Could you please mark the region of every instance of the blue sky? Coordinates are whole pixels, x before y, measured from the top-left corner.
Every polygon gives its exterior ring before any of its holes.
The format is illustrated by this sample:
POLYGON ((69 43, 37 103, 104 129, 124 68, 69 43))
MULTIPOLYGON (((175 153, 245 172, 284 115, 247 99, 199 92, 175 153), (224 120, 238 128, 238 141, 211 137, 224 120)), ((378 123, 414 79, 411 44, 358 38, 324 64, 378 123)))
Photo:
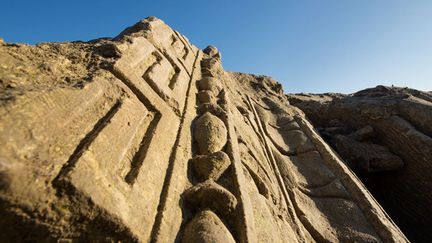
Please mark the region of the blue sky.
POLYGON ((3 0, 0 18, 0 37, 7 42, 33 43, 53 41, 89 40, 100 37, 111 37, 117 35, 123 29, 148 16, 156 16, 188 37, 191 42, 201 48, 209 44, 217 46, 222 53, 224 66, 226 70, 269 75, 283 84, 285 92, 340 92, 349 93, 379 84, 405 86, 423 90, 432 90, 432 1, 428 0, 265 0, 172 1, 155 0, 151 1, 115 1, 111 0, 99 1, 43 1, 3 0))

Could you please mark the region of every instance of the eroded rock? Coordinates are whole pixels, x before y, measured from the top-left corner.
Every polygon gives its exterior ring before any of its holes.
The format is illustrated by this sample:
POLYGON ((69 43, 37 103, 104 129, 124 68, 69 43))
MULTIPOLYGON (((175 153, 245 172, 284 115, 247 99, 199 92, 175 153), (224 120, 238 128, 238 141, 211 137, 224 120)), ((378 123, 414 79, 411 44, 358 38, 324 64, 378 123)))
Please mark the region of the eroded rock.
POLYGON ((363 140, 372 138, 376 135, 375 134, 374 130, 372 126, 368 125, 350 134, 349 137, 358 141, 363 141, 363 140))
POLYGON ((213 92, 209 90, 202 90, 197 94, 198 98, 201 103, 211 103, 215 104, 216 102, 216 98, 213 92))
POLYGON ((203 68, 205 69, 214 70, 220 68, 220 62, 215 58, 204 58, 201 62, 203 68))
POLYGON ((304 111, 315 126, 320 128, 323 136, 352 168, 405 233, 414 241, 424 241, 432 237, 431 232, 426 229, 432 222, 428 214, 432 213, 431 207, 427 206, 432 204, 432 198, 429 193, 423 193, 432 190, 431 144, 432 98, 431 93, 407 88, 379 86, 373 88, 366 89, 350 95, 330 94, 305 94, 287 95, 290 102, 304 111), (336 130, 332 122, 337 119, 339 123, 336 130), (412 225, 424 225, 424 227, 412 227, 412 225))
POLYGON ((223 121, 214 115, 209 112, 207 112, 199 117, 195 124, 194 135, 196 141, 197 141, 200 153, 203 155, 207 155, 221 150, 227 141, 227 130, 223 121))
POLYGON ((216 97, 222 89, 222 86, 221 81, 216 78, 210 77, 204 77, 206 78, 202 78, 198 83, 198 86, 199 90, 208 90, 213 92, 216 97))
POLYGON ((209 210, 203 210, 196 215, 187 225, 184 231, 182 243, 186 243, 209 242, 217 242, 236 243, 233 237, 222 221, 219 218, 216 214, 209 210))
POLYGON ((191 204, 197 209, 200 208, 204 209, 207 208, 211 209, 218 214, 223 215, 230 215, 235 209, 237 205, 237 200, 235 196, 229 191, 212 180, 211 179, 201 183, 200 183, 190 188, 184 192, 183 196, 186 201, 191 204))
MULTIPOLYGON (((302 95, 289 102, 278 82, 267 76, 226 72, 222 66, 219 52, 213 46, 201 51, 179 33, 157 18, 149 17, 126 29, 115 38, 103 38, 87 42, 45 43, 34 45, 0 43, 0 190, 0 242, 179 242, 261 242, 312 242, 321 241, 344 242, 408 242, 405 237, 359 181, 309 124, 302 111, 290 104, 300 105, 303 98, 314 96, 302 95)), ((341 132, 344 137, 369 124, 375 132, 370 137, 367 132, 352 136, 365 143, 381 144, 408 163, 402 168, 388 173, 391 180, 382 180, 378 185, 388 185, 385 196, 397 204, 402 194, 405 208, 395 208, 409 215, 408 225, 429 225, 430 191, 430 147, 429 111, 430 93, 382 88, 353 95, 320 95, 306 113, 318 106, 321 111, 314 116, 324 122, 320 131, 327 131, 330 139, 341 132), (404 99, 403 105, 394 99, 404 99)), ((422 234, 427 239, 429 231, 422 234)))
POLYGON ((201 178, 205 180, 208 179, 212 179, 216 181, 228 167, 231 163, 230 159, 226 153, 222 151, 220 151, 207 155, 199 155, 194 157, 191 161, 194 169, 199 176, 201 178))
POLYGON ((353 164, 353 166, 357 166, 365 171, 370 172, 390 171, 397 170, 403 167, 404 164, 401 158, 390 152, 388 148, 380 145, 369 143, 362 142, 358 142, 348 137, 341 135, 336 135, 333 139, 336 148, 341 155, 349 162, 353 164))
POLYGON ((211 57, 214 58, 221 59, 221 55, 218 49, 215 47, 211 45, 208 46, 202 51, 211 57))
POLYGON ((222 107, 215 103, 203 103, 198 106, 197 111, 198 114, 201 115, 206 114, 204 113, 208 112, 218 117, 226 117, 227 115, 225 111, 224 111, 222 107))

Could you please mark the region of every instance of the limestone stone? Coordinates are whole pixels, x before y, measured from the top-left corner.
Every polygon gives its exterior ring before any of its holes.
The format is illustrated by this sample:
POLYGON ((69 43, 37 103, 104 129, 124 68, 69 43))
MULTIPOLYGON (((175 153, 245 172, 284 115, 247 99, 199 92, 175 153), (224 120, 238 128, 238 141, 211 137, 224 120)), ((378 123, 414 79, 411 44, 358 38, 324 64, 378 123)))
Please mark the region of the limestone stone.
POLYGON ((222 221, 219 218, 216 214, 209 210, 203 210, 196 215, 187 225, 185 229, 182 242, 186 243, 207 242, 221 242, 234 243, 235 241, 233 237, 222 221))
POLYGON ((201 50, 189 42, 187 38, 155 17, 148 17, 127 28, 114 38, 103 38, 85 42, 44 43, 33 45, 0 42, 0 242, 329 242, 408 242, 404 232, 415 241, 426 241, 430 238, 431 172, 431 93, 402 88, 380 86, 350 95, 334 94, 311 95, 307 94, 285 95, 281 84, 267 76, 224 71, 220 52, 213 46, 201 50), (364 166, 365 170, 347 167, 356 163, 364 166))
POLYGON ((379 86, 363 90, 350 95, 330 94, 315 95, 303 94, 293 94, 287 96, 291 103, 303 110, 314 125, 324 131, 323 136, 343 158, 358 175, 384 208, 412 241, 427 241, 432 235, 426 227, 412 227, 412 225, 428 225, 432 223, 430 217, 424 216, 431 213, 432 198, 429 193, 423 193, 432 190, 431 157, 431 151, 432 97, 431 93, 407 88, 379 86), (331 131, 327 128, 332 126, 331 121, 337 119, 344 128, 331 131))
POLYGON ((199 81, 198 86, 199 90, 208 90, 213 92, 216 97, 222 89, 222 86, 221 81, 216 78, 210 77, 206 77, 204 78, 203 78, 199 81))
POLYGON ((215 97, 213 92, 209 90, 203 90, 198 93, 198 98, 201 103, 216 103, 216 97, 215 97))
POLYGON ((225 125, 222 120, 217 117, 209 112, 204 113, 206 114, 201 115, 198 119, 195 124, 194 133, 195 140, 197 141, 200 153, 200 154, 204 155, 208 155, 215 152, 220 151, 227 142, 227 130, 225 125))
POLYGON ((221 215, 228 215, 234 212, 237 205, 237 200, 235 196, 229 191, 215 182, 213 180, 209 179, 190 188, 184 192, 183 196, 186 201, 191 204, 194 205, 195 209, 201 208, 203 209, 208 208, 221 215))
POLYGON ((217 48, 211 45, 208 46, 202 51, 211 57, 214 58, 221 59, 221 55, 217 48))
POLYGON ((389 171, 401 169, 404 164, 401 158, 390 152, 387 147, 371 143, 358 142, 348 137, 341 135, 336 135, 333 140, 335 147, 338 151, 347 161, 349 163, 353 164, 352 167, 357 166, 363 170, 369 172, 389 171))
POLYGON ((200 115, 202 115, 208 112, 218 117, 226 117, 226 113, 225 110, 216 103, 202 103, 204 104, 200 104, 197 109, 197 113, 200 115))
POLYGON ((208 179, 212 179, 216 181, 228 167, 231 163, 230 159, 227 154, 222 151, 220 151, 207 155, 201 155, 195 156, 192 160, 192 164, 195 170, 199 177, 205 180, 208 179))

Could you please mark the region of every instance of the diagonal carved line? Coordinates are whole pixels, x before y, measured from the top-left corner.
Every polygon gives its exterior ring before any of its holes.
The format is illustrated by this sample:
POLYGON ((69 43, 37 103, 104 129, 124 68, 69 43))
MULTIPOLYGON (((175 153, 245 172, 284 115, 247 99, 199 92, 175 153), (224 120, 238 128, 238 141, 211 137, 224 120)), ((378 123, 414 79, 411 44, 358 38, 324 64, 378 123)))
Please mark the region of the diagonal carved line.
MULTIPOLYGON (((168 196, 168 190, 170 186, 171 180, 172 182, 172 177, 174 166, 175 161, 176 151, 180 142, 180 138, 181 130, 182 129, 186 111, 190 96, 186 95, 181 119, 175 143, 172 149, 169 160, 166 176, 165 176, 163 188, 161 192, 159 202, 158 209, 153 226, 151 234, 150 242, 157 242, 157 240, 163 216, 162 212, 166 205, 167 200, 168 196)), ((186 94, 189 94, 192 84, 193 74, 190 78, 186 94)), ((193 70, 195 70, 199 55, 199 50, 197 52, 193 66, 193 70)))
POLYGON ((254 98, 252 97, 247 97, 250 99, 255 102, 253 103, 256 104, 262 108, 268 111, 272 110, 270 109, 267 107, 266 107, 259 102, 254 98))
POLYGON ((63 166, 59 173, 53 181, 54 186, 58 185, 57 183, 61 177, 65 175, 75 167, 77 161, 88 148, 97 136, 110 121, 113 116, 118 112, 122 104, 122 102, 119 98, 114 105, 94 126, 92 130, 88 133, 86 135, 80 142, 71 155, 68 160, 63 166))
POLYGON ((304 235, 299 225, 304 226, 300 219, 296 216, 300 214, 299 209, 295 203, 295 201, 290 199, 292 198, 294 199, 293 195, 287 189, 283 180, 277 164, 274 157, 270 146, 265 134, 264 130, 263 125, 258 115, 256 110, 253 105, 255 101, 251 97, 247 97, 251 107, 260 132, 264 138, 265 147, 269 155, 272 167, 275 172, 278 183, 284 197, 288 210, 288 214, 294 224, 295 230, 297 235, 300 239, 304 239, 304 235))
MULTIPOLYGON (((163 55, 170 63, 175 71, 175 74, 171 79, 169 83, 169 86, 172 90, 174 87, 174 85, 177 80, 179 75, 181 71, 177 64, 172 59, 166 52, 161 50, 158 47, 157 49, 158 51, 163 54, 163 55)), ((185 65, 182 61, 179 61, 183 68, 186 72, 190 78, 190 81, 192 78, 192 74, 190 74, 185 65)), ((196 60, 198 57, 198 52, 197 52, 193 66, 193 68, 195 68, 196 60)), ((189 90, 190 83, 189 81, 187 92, 186 90, 186 95, 189 90)), ((176 114, 179 114, 179 111, 175 110, 176 114)), ((184 96, 186 96, 184 101, 188 100, 187 99, 187 95, 184 96)), ((183 107, 183 113, 185 109, 183 107)), ((183 103, 186 104, 186 102, 183 103)), ((184 107, 186 107, 185 104, 184 107)))
POLYGON ((259 193, 264 196, 266 196, 265 190, 266 191, 269 193, 269 190, 265 183, 263 179, 259 177, 258 173, 255 172, 248 164, 243 161, 242 160, 242 165, 246 168, 254 183, 257 188, 259 193))
POLYGON ((149 84, 163 99, 167 99, 170 98, 158 91, 157 83, 153 82, 149 77, 149 75, 158 64, 159 66, 162 59, 162 55, 164 55, 166 59, 167 59, 174 70, 174 75, 170 78, 169 82, 168 87, 172 90, 177 79, 181 71, 178 67, 172 60, 170 61, 165 54, 158 51, 156 51, 151 54, 152 55, 156 57, 156 61, 148 68, 147 69, 142 76, 149 84))
POLYGON ((150 72, 159 64, 160 64, 161 59, 162 61, 162 57, 156 50, 149 55, 153 55, 156 59, 156 61, 148 67, 146 71, 144 72, 143 77, 148 77, 150 72))
POLYGON ((265 174, 268 180, 272 182, 273 182, 266 168, 261 164, 260 160, 257 159, 257 157, 251 149, 246 145, 248 149, 248 153, 257 163, 261 169, 265 174))
POLYGON ((135 154, 132 160, 131 164, 131 168, 130 170, 125 177, 125 181, 132 186, 135 182, 138 175, 148 151, 148 148, 152 140, 152 136, 155 132, 157 125, 159 122, 162 116, 160 113, 156 113, 154 119, 153 119, 148 127, 147 131, 146 131, 140 144, 140 146, 138 150, 135 154))
MULTIPOLYGON (((169 56, 165 50, 161 50, 158 48, 157 48, 159 52, 163 54, 164 56, 170 63, 173 67, 173 68, 176 72, 177 76, 181 71, 180 68, 178 66, 171 57, 170 54, 169 56)), ((188 75, 190 78, 191 76, 191 74, 187 69, 185 65, 182 61, 179 61, 179 62, 182 66, 188 75)))
POLYGON ((144 94, 142 94, 142 93, 136 85, 120 71, 115 68, 114 67, 111 71, 115 77, 116 77, 124 83, 132 92, 138 99, 139 101, 143 103, 146 108, 151 112, 158 113, 160 113, 159 110, 155 108, 144 94))
MULTIPOLYGON (((182 56, 183 60, 186 60, 187 56, 189 55, 190 51, 188 47, 189 46, 186 46, 185 42, 180 37, 176 31, 174 31, 176 38, 177 36, 177 40, 178 40, 182 43, 184 47, 183 46, 183 50, 185 50, 185 54, 182 56)), ((170 45, 172 45, 176 42, 174 42, 170 45)))
MULTIPOLYGON (((159 90, 158 83, 154 82, 149 76, 152 71, 154 70, 156 66, 160 65, 163 57, 162 56, 162 52, 161 54, 159 51, 155 51, 150 54, 156 57, 156 61, 147 68, 147 69, 142 76, 142 77, 153 89, 160 96, 165 100, 165 101, 169 99, 170 97, 159 90)), ((175 74, 170 78, 168 87, 169 86, 172 91, 172 89, 173 84, 174 84, 179 72, 177 71, 179 70, 174 67, 173 67, 175 74)), ((171 66, 173 65, 170 62, 171 66)))
MULTIPOLYGON (((150 79, 148 74, 155 68, 155 66, 159 64, 163 57, 168 61, 174 70, 174 74, 169 80, 168 87, 174 92, 174 87, 182 70, 166 52, 166 51, 162 50, 155 46, 156 51, 150 54, 155 56, 157 60, 145 71, 142 77, 159 96, 166 102, 171 105, 174 112, 179 116, 181 116, 180 110, 177 106, 179 101, 175 99, 171 96, 173 95, 166 94, 161 90, 157 83, 150 79)), ((179 61, 186 73, 191 77, 183 62, 179 61)))
POLYGON ((181 34, 174 30, 174 32, 185 45, 186 46, 192 51, 193 51, 193 49, 190 43, 184 39, 184 38, 181 34))
POLYGON ((128 184, 133 185, 139 173, 139 171, 143 164, 144 159, 147 154, 149 145, 153 139, 152 135, 156 129, 162 117, 161 112, 154 107, 145 95, 120 71, 114 68, 110 71, 114 74, 113 75, 123 82, 132 92, 137 98, 150 112, 154 112, 155 116, 149 125, 141 142, 138 150, 135 154, 132 160, 131 164, 131 168, 127 175, 125 176, 125 180, 128 184))
MULTIPOLYGON (((250 117, 248 115, 247 118, 249 121, 250 125, 249 125, 253 130, 259 139, 259 146, 261 146, 263 154, 267 163, 271 168, 272 166, 270 160, 270 158, 265 146, 264 141, 265 139, 258 129, 260 128, 256 127, 257 126, 259 126, 256 122, 256 126, 254 125, 250 117)), ((268 178, 271 182, 275 182, 273 180, 266 169, 263 169, 266 174, 268 178)), ((249 103, 248 101, 247 104, 251 111, 253 112, 253 109, 249 103)), ((259 162, 260 167, 264 168, 261 162, 259 162)), ((250 149, 248 150, 252 151, 253 150, 249 148, 247 144, 246 146, 250 149)), ((255 158, 258 161, 261 161, 259 160, 255 158)))
POLYGON ((262 165, 260 161, 256 155, 253 148, 252 150, 249 145, 244 141, 239 141, 239 145, 242 144, 246 147, 248 151, 247 152, 257 163, 259 167, 264 173, 268 180, 272 182, 272 179, 271 179, 269 174, 266 168, 262 165))
MULTIPOLYGON (((174 85, 177 80, 181 70, 171 57, 163 50, 158 49, 160 48, 155 47, 158 51, 151 54, 156 54, 155 56, 157 57, 157 61, 150 66, 146 71, 144 75, 144 76, 148 74, 156 65, 160 63, 162 57, 161 55, 161 53, 170 64, 174 70, 174 75, 170 78, 168 86, 171 90, 174 88, 174 85)), ((190 76, 186 69, 185 69, 189 76, 190 76)))
MULTIPOLYGON (((179 108, 177 107, 178 103, 171 95, 164 93, 158 85, 158 83, 153 80, 149 77, 149 73, 158 65, 159 65, 165 55, 161 51, 157 50, 150 54, 157 58, 154 63, 149 66, 142 76, 143 80, 147 82, 147 83, 156 93, 158 95, 166 102, 170 105, 175 113, 179 116, 181 116, 179 108)), ((142 101, 142 100, 146 99, 136 87, 125 77, 119 71, 118 78, 124 82, 135 94, 138 98, 142 102, 146 105, 146 101, 142 101), (121 78, 122 76, 124 80, 121 78)), ((170 78, 168 86, 173 92, 174 85, 177 80, 179 75, 181 71, 179 67, 171 62, 171 61, 167 59, 170 64, 174 70, 174 75, 170 78)))

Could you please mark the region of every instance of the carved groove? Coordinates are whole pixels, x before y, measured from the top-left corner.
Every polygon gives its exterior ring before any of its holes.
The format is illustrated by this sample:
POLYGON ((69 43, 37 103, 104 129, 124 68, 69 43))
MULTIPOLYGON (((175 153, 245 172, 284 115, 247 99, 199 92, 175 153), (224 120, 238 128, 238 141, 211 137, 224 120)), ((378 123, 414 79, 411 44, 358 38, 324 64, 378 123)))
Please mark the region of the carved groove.
MULTIPOLYGON (((160 49, 155 47, 157 50, 152 53, 156 60, 144 73, 142 77, 152 88, 161 98, 171 105, 175 113, 179 116, 181 116, 179 102, 174 96, 175 88, 179 78, 182 70, 170 56, 166 51, 160 49), (155 69, 162 65, 162 63, 165 59, 173 70, 168 76, 168 80, 155 80, 150 76, 154 73, 155 69), (168 88, 169 90, 165 89, 168 88)), ((184 69, 190 78, 189 72, 182 62, 180 62, 184 69)))
POLYGON ((88 148, 96 137, 109 122, 114 115, 118 112, 123 102, 119 99, 102 118, 98 120, 98 121, 94 126, 92 130, 88 133, 86 135, 80 142, 71 155, 68 160, 63 166, 59 173, 53 181, 53 184, 56 185, 58 180, 65 175, 74 168, 77 161, 88 148))
MULTIPOLYGON (((248 100, 253 111, 255 118, 257 124, 260 132, 264 138, 264 142, 266 147, 266 151, 268 152, 270 159, 272 167, 276 175, 279 186, 282 190, 285 201, 288 207, 288 211, 291 218, 294 222, 294 226, 297 234, 300 238, 304 238, 302 232, 300 228, 300 221, 298 217, 298 213, 294 204, 290 197, 293 197, 289 193, 283 181, 282 176, 280 172, 272 152, 267 140, 261 121, 253 105, 252 97, 251 99, 248 95, 248 100)), ((258 101, 254 103, 259 104, 258 101)))
POLYGON ((185 60, 186 60, 188 55, 190 52, 190 51, 187 47, 183 40, 179 37, 177 32, 173 32, 176 34, 171 36, 172 40, 171 46, 172 45, 174 48, 175 43, 179 41, 181 42, 183 46, 183 50, 184 54, 182 55, 182 59, 185 60))
MULTIPOLYGON (((176 71, 177 76, 181 71, 180 67, 178 67, 178 66, 171 57, 171 56, 166 53, 166 51, 160 50, 161 52, 164 56, 170 63, 176 71)), ((179 62, 182 66, 184 70, 188 75, 190 78, 191 74, 185 65, 182 60, 179 60, 179 62)))
MULTIPOLYGON (((169 83, 168 85, 172 91, 174 88, 174 86, 176 82, 181 71, 181 70, 177 65, 167 53, 163 51, 162 53, 164 56, 166 58, 173 68, 175 73, 174 74, 169 81, 169 83)), ((189 72, 188 75, 190 76, 189 72)))
POLYGON ((242 142, 242 143, 248 150, 248 154, 256 161, 258 165, 264 173, 269 181, 272 181, 270 176, 266 168, 264 167, 251 148, 249 148, 247 144, 242 142))
MULTIPOLYGON (((35 73, 23 70, 23 93, 13 85, 13 80, 2 80, 20 97, 4 104, 0 109, 6 116, 0 116, 0 141, 7 146, 0 146, 0 209, 1 241, 141 242, 225 242, 229 243, 284 242, 409 242, 350 169, 338 156, 311 125, 302 111, 293 106, 304 98, 308 105, 321 110, 330 101, 323 95, 317 100, 308 95, 295 96, 293 101, 284 93, 280 84, 265 76, 226 71, 222 68, 221 55, 215 46, 209 46, 202 50, 190 44, 187 38, 154 17, 150 17, 123 31, 118 37, 74 44, 46 44, 43 48, 29 46, 24 49, 0 42, 0 51, 10 55, 11 66, 35 67, 35 73), (37 74, 57 76, 64 71, 64 65, 57 66, 59 57, 69 58, 72 52, 77 54, 69 77, 74 80, 88 72, 88 79, 83 80, 83 88, 75 88, 75 82, 52 83, 54 87, 30 92, 37 74), (98 60, 89 64, 87 56, 95 51, 98 60), (51 68, 40 66, 44 58, 51 68)), ((372 97, 385 100, 385 107, 357 112, 368 119, 380 118, 371 122, 352 119, 354 123, 373 123, 350 134, 351 128, 344 125, 350 118, 342 111, 343 121, 323 119, 323 137, 330 137, 339 132, 350 139, 347 144, 360 152, 379 153, 379 148, 368 145, 379 140, 394 149, 401 148, 400 156, 427 155, 430 138, 417 131, 407 120, 425 126, 429 122, 416 114, 430 106, 414 96, 383 87, 372 90, 372 97), (387 95, 388 91, 404 101, 402 108, 387 95), (415 141, 404 146, 398 135, 415 141)), ((401 208, 416 217, 418 208, 427 208, 412 185, 422 186, 426 180, 417 179, 421 184, 409 184, 412 199, 403 201, 416 203, 415 208, 401 208)), ((375 169, 388 168, 388 159, 373 155, 354 162, 375 169)), ((390 200, 400 196, 397 191, 385 190, 390 200)), ((357 109, 355 104, 349 103, 337 109, 357 109)), ((427 215, 417 215, 420 227, 427 215)), ((373 180, 366 182, 380 186, 392 182, 377 183, 373 180)), ((428 167, 421 163, 416 170, 428 167)), ((406 163, 407 170, 416 165, 406 163)), ((351 97, 363 97, 360 92, 351 97)), ((400 173, 385 173, 390 177, 400 173)))
POLYGON ((131 162, 131 168, 130 170, 125 177, 125 180, 128 184, 133 185, 136 180, 136 179, 143 164, 143 162, 145 158, 148 151, 148 148, 152 140, 153 135, 159 122, 162 117, 162 115, 158 112, 156 113, 155 113, 154 117, 150 123, 140 144, 140 146, 138 150, 135 154, 131 162))
POLYGON ((265 187, 265 184, 263 180, 259 177, 257 173, 255 173, 251 167, 246 163, 243 162, 242 164, 247 170, 254 182, 257 188, 259 193, 264 196, 267 197, 268 195, 268 188, 265 187))
MULTIPOLYGON (((182 114, 184 115, 181 118, 179 128, 177 134, 176 141, 171 152, 169 163, 162 190, 160 196, 158 208, 158 212, 156 215, 155 222, 153 226, 150 239, 152 243, 157 242, 157 238, 161 223, 163 215, 162 216, 162 211, 166 206, 166 202, 168 198, 168 191, 172 178, 173 171, 175 160, 175 153, 178 147, 180 139, 180 130, 182 129, 185 117, 187 107, 189 100, 189 95, 186 95, 185 101, 182 114)), ((194 76, 193 75, 190 78, 186 94, 189 94, 194 76)), ((199 56, 198 51, 195 58, 194 63, 192 70, 192 73, 193 74, 199 56)))
MULTIPOLYGON (((161 65, 161 61, 163 60, 163 56, 158 51, 154 51, 151 55, 153 55, 156 59, 156 61, 147 69, 143 75, 143 77, 150 85, 162 98, 166 99, 170 98, 163 94, 160 90, 158 80, 153 80, 150 76, 150 74, 155 71, 154 70, 157 66, 161 65)), ((163 54, 166 59, 171 65, 174 70, 174 73, 170 75, 167 86, 172 90, 173 90, 175 83, 176 82, 178 77, 181 70, 178 67, 172 60, 168 58, 168 55, 164 54, 163 54)))
POLYGON ((190 43, 187 41, 185 39, 181 34, 174 30, 174 32, 185 45, 186 46, 192 51, 193 49, 190 43))

